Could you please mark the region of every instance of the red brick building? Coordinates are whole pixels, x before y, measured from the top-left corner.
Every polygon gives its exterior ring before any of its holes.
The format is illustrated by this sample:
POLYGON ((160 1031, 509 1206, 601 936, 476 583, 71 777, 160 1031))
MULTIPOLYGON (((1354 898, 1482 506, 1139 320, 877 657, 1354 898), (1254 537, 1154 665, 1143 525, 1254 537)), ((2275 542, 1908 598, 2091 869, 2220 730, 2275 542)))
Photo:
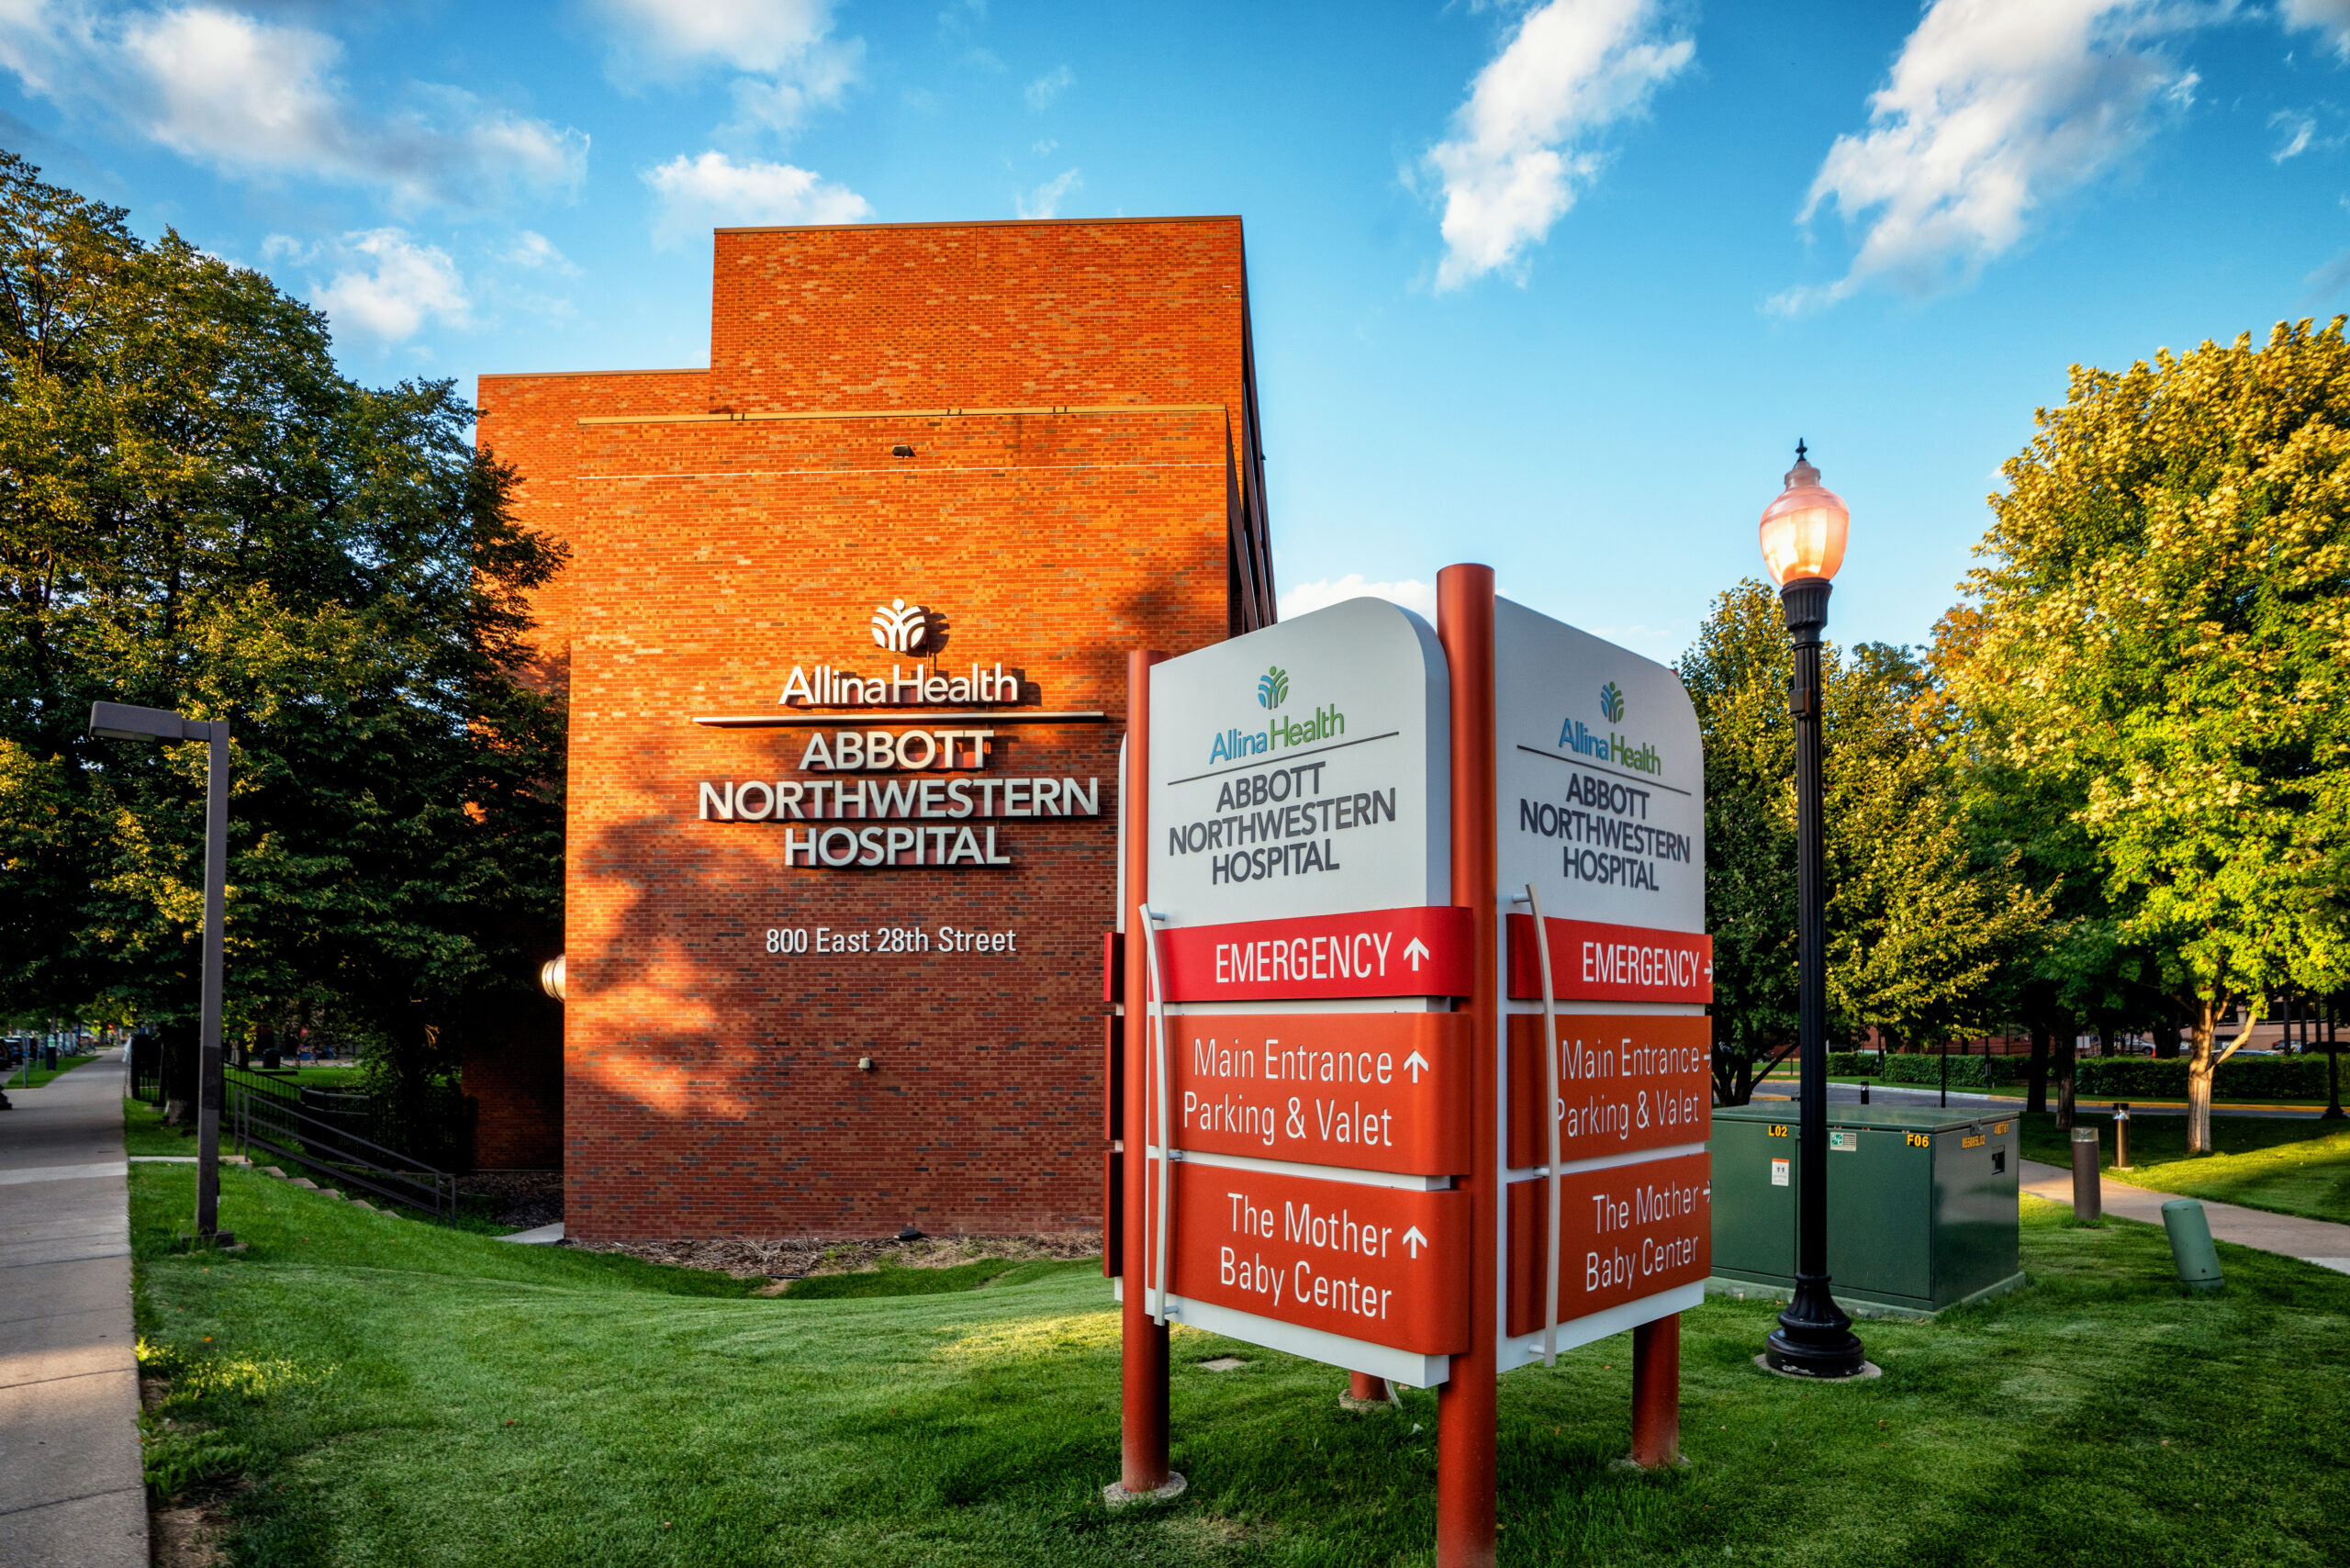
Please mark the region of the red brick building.
POLYGON ((1112 920, 1125 654, 1142 645, 1180 652, 1270 622, 1274 615, 1240 222, 1233 218, 720 230, 710 370, 483 377, 478 440, 520 470, 522 519, 569 545, 571 563, 542 599, 543 677, 569 690, 566 990, 560 1066, 519 1040, 468 1060, 482 1167, 544 1164, 560 1137, 568 1233, 580 1238, 1018 1231, 1095 1223, 1102 1179, 1100 935, 1112 920))

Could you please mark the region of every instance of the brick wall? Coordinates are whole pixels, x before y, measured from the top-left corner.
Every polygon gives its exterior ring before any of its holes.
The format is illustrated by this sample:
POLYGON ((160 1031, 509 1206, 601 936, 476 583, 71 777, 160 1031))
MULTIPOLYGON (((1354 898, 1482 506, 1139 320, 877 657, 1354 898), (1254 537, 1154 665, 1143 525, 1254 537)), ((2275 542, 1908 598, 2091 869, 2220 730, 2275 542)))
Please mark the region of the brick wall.
MULTIPOLYGON (((1198 647, 1268 607, 1239 223, 1214 220, 722 231, 718 241, 711 373, 484 378, 480 439, 522 472, 521 515, 570 544, 573 563, 541 603, 544 669, 567 685, 571 708, 563 1124, 568 1227, 577 1238, 1010 1231, 1094 1224, 1100 1204, 1099 935, 1113 918, 1117 758, 1125 651, 1198 647), (963 777, 1099 779, 1100 815, 992 819, 1004 865, 822 869, 785 862, 786 823, 701 820, 699 782, 830 778, 800 767, 808 730, 702 726, 696 717, 773 713, 789 669, 825 664, 873 676, 913 665, 1016 671, 1026 707, 1104 711, 1105 723, 997 724, 993 754, 963 777), (868 634, 874 606, 902 597, 940 617, 936 645, 891 655, 868 634), (818 953, 816 933, 923 932, 929 952, 818 953), (1016 932, 1017 952, 942 951, 946 931, 1016 932), (768 931, 809 933, 811 951, 770 953, 768 931)), ((868 711, 842 716, 842 726, 901 730, 868 711)))

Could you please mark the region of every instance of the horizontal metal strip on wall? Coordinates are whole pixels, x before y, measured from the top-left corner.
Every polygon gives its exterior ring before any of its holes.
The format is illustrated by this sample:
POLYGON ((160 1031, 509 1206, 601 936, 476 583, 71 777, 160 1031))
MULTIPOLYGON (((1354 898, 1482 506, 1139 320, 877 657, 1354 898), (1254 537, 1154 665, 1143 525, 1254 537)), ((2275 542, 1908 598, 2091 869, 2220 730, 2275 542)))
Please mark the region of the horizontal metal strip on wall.
POLYGON ((1158 469, 1204 468, 1225 469, 1227 465, 1222 461, 1202 462, 1042 465, 986 465, 949 467, 920 467, 898 466, 854 469, 740 470, 628 473, 605 475, 585 474, 574 476, 576 482, 803 476, 850 476, 878 474, 907 476, 924 475, 1144 470, 1158 469))
POLYGON ((867 727, 879 723, 929 724, 937 720, 984 720, 993 723, 1079 723, 1105 722, 1109 715, 1101 711, 1024 711, 1009 712, 973 711, 893 711, 882 705, 813 712, 727 716, 699 716, 691 721, 698 724, 718 727, 773 727, 798 726, 867 727))
POLYGON ((582 426, 840 420, 905 420, 955 417, 993 417, 1196 412, 1225 412, 1222 403, 1163 405, 1148 404, 1076 405, 1023 407, 793 411, 763 411, 727 413, 577 416, 575 422, 582 426))

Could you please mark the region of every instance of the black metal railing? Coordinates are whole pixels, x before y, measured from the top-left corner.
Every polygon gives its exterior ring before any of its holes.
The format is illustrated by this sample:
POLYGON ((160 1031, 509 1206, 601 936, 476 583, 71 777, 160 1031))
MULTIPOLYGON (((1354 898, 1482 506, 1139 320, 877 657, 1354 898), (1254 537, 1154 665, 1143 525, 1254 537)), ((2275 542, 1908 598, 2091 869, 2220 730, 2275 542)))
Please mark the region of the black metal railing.
POLYGON ((151 1105, 162 1105, 162 1098, 161 1042, 153 1034, 141 1033, 132 1036, 129 1054, 129 1097, 151 1105))
POLYGON ((292 1087, 241 1070, 224 1070, 229 1121, 238 1150, 251 1157, 256 1150, 279 1161, 291 1162, 341 1188, 357 1190, 438 1216, 453 1216, 457 1207, 456 1177, 369 1140, 354 1130, 353 1123, 365 1125, 365 1097, 313 1090, 287 1093, 292 1087), (356 1108, 312 1103, 315 1095, 320 1101, 357 1101, 356 1108))

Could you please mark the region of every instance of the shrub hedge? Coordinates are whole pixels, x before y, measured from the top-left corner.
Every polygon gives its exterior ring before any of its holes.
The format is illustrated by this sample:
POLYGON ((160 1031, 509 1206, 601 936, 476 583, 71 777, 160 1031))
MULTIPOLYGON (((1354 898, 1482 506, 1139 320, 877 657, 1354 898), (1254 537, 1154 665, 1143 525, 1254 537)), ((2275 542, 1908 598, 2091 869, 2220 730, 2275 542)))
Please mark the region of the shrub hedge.
MULTIPOLYGON (((2327 1094, 2325 1059, 2320 1055, 2278 1058, 2236 1058, 2221 1065, 2215 1080, 2214 1097, 2221 1100, 2322 1099, 2327 1094)), ((2127 1057, 2082 1057, 2076 1063, 2076 1092, 2085 1096, 2184 1100, 2188 1092, 2187 1059, 2127 1057)), ((1874 1052, 1830 1052, 1828 1059, 1830 1077, 1869 1076, 1889 1083, 1931 1087, 1941 1084, 1942 1061, 1937 1052, 1897 1053, 1881 1059, 1874 1052)), ((2029 1081, 2029 1059, 2022 1057, 1961 1056, 1954 1051, 1949 1058, 1950 1085, 1975 1090, 2022 1086, 2029 1081)))

